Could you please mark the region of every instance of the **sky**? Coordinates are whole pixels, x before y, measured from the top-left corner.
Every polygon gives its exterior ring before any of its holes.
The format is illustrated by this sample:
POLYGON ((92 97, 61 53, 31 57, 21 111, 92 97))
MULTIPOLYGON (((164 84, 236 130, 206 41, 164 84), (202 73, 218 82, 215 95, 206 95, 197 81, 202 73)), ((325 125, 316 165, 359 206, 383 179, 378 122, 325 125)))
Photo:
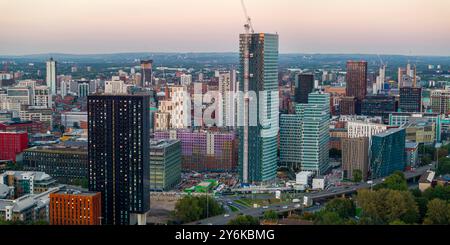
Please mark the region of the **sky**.
MULTIPOLYGON (((0 55, 15 55, 49 53, 68 53, 81 54, 131 52, 238 52, 238 35, 244 31, 243 26, 245 19, 240 0, 0 0, 0 55)), ((450 56, 450 0, 246 0, 246 6, 256 32, 279 33, 281 53, 358 53, 450 56)))

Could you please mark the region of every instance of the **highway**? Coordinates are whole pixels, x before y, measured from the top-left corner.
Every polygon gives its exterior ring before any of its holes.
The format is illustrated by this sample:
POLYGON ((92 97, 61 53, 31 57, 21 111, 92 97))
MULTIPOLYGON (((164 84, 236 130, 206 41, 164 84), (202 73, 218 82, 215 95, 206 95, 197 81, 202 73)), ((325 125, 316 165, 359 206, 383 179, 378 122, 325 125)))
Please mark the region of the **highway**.
MULTIPOLYGON (((278 213, 286 211, 290 211, 298 209, 303 207, 295 207, 293 203, 287 204, 275 204, 265 207, 251 208, 238 204, 232 201, 242 198, 238 196, 231 196, 225 197, 223 196, 218 198, 218 201, 223 203, 225 207, 230 204, 240 209, 239 211, 233 212, 228 208, 226 208, 227 214, 212 217, 187 224, 188 225, 226 225, 231 220, 235 218, 240 214, 249 215, 256 217, 262 216, 265 211, 273 210, 278 213)), ((360 189, 366 189, 381 183, 384 181, 384 178, 373 179, 372 185, 365 182, 350 186, 346 186, 332 187, 327 190, 303 194, 313 200, 321 200, 353 193, 360 189)), ((421 176, 421 175, 432 168, 428 165, 416 169, 413 171, 404 172, 405 176, 407 180, 421 176)), ((323 207, 319 205, 315 205, 304 209, 304 211, 313 212, 320 210, 323 207)), ((265 198, 273 196, 273 195, 268 194, 268 196, 256 196, 256 198, 265 198)))

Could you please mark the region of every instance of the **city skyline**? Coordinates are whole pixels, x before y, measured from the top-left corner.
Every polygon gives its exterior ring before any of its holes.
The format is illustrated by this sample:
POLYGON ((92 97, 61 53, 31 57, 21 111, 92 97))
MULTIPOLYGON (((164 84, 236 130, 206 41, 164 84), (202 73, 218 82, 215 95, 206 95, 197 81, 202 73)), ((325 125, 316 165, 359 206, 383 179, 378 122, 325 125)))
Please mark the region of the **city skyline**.
MULTIPOLYGON (((0 18, 5 35, 0 42, 0 55, 18 55, 52 53, 94 54, 103 53, 148 52, 238 52, 235 44, 238 39, 238 34, 243 32, 244 16, 239 1, 217 1, 197 0, 184 4, 178 0, 171 0, 162 2, 135 0, 131 0, 126 3, 114 0, 80 1, 69 0, 62 3, 49 0, 42 0, 37 4, 28 0, 14 1, 1 0, 0 7, 7 10, 0 18), (120 13, 134 13, 125 15, 120 13)), ((450 3, 444 0, 425 1, 421 0, 376 1, 372 0, 356 1, 319 0, 314 2, 285 0, 277 1, 266 1, 247 0, 246 4, 256 32, 265 32, 278 33, 280 37, 280 53, 358 53, 450 56, 450 30, 443 28, 450 23, 450 18, 445 12, 450 3)))

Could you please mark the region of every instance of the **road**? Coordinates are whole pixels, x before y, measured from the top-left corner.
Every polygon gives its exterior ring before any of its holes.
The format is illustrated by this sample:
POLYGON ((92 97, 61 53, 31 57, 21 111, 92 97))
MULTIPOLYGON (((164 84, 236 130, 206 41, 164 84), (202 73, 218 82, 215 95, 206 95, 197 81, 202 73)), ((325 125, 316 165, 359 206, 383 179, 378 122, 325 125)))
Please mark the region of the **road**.
MULTIPOLYGON (((250 208, 233 202, 243 197, 237 196, 229 196, 223 197, 218 197, 218 201, 223 203, 225 207, 231 203, 233 205, 241 210, 237 212, 233 212, 229 209, 226 208, 227 214, 212 217, 187 224, 188 225, 226 225, 231 220, 235 218, 240 214, 246 215, 250 215, 255 217, 262 216, 265 211, 273 210, 277 212, 290 211, 302 208, 300 207, 294 207, 294 204, 275 204, 268 206, 265 208, 261 207, 257 208, 250 208)), ((366 189, 383 182, 384 178, 374 179, 372 185, 365 182, 350 186, 332 187, 327 190, 305 194, 307 196, 314 200, 321 199, 325 199, 337 196, 353 193, 360 189, 366 189)), ((416 169, 413 171, 404 172, 406 180, 420 176, 427 171, 431 169, 432 166, 427 165, 416 169)), ((310 212, 314 212, 321 209, 322 206, 313 206, 304 209, 304 211, 310 212)), ((256 195, 255 198, 269 198, 274 196, 269 194, 267 196, 263 195, 256 195)))

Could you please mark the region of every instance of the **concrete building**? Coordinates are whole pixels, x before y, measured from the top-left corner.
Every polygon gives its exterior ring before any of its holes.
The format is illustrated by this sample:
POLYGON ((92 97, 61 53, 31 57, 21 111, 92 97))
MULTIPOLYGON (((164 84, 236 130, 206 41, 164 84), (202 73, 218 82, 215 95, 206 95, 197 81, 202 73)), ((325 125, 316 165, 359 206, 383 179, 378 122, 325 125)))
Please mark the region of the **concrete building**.
POLYGON ((14 187, 14 193, 16 198, 20 197, 27 194, 37 194, 45 192, 52 188, 56 186, 56 180, 49 175, 43 172, 25 171, 6 171, 0 175, 0 184, 6 185, 10 187, 14 187))
POLYGON ((367 180, 369 168, 369 137, 360 137, 358 138, 342 138, 342 169, 344 173, 344 178, 350 179, 354 179, 354 171, 357 170, 361 171, 361 176, 363 180, 367 180))
POLYGON ((72 184, 76 184, 83 180, 88 181, 88 149, 85 147, 67 147, 59 145, 57 146, 38 146, 30 148, 24 151, 23 160, 24 168, 28 170, 45 172, 58 180, 59 183, 72 184))
POLYGON ((53 60, 53 58, 50 58, 46 63, 46 84, 49 89, 50 87, 51 95, 56 95, 57 89, 56 85, 57 77, 57 65, 56 61, 53 60))
POLYGON ((347 124, 348 137, 351 138, 368 137, 369 139, 373 136, 372 135, 380 133, 387 130, 389 126, 382 124, 378 124, 365 122, 355 121, 348 121, 347 124))

